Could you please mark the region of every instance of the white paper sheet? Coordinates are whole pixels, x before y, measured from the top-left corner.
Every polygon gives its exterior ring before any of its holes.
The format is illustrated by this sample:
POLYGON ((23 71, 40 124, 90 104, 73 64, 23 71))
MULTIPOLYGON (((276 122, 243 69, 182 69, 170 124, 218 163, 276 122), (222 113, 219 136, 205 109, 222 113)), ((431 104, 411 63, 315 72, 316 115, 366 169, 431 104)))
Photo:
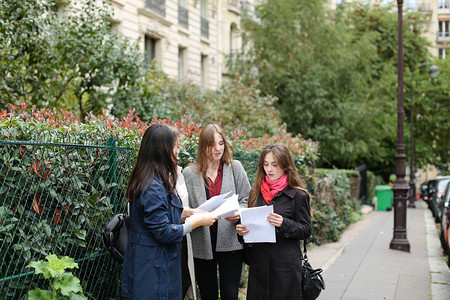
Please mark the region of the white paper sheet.
POLYGON ((230 197, 225 199, 226 200, 223 204, 213 211, 210 213, 216 216, 219 216, 223 218, 233 215, 235 212, 239 210, 238 195, 235 194, 230 197))
POLYGON ((246 235, 243 236, 245 243, 259 243, 263 242, 268 243, 276 243, 275 226, 269 223, 267 220, 268 215, 273 211, 273 206, 271 205, 269 206, 263 206, 251 208, 244 208, 239 210, 241 218, 241 224, 245 225, 249 231, 246 235))
POLYGON ((196 208, 211 212, 212 211, 213 211, 223 204, 227 199, 225 198, 232 192, 227 192, 229 193, 219 195, 212 197, 208 200, 196 208))

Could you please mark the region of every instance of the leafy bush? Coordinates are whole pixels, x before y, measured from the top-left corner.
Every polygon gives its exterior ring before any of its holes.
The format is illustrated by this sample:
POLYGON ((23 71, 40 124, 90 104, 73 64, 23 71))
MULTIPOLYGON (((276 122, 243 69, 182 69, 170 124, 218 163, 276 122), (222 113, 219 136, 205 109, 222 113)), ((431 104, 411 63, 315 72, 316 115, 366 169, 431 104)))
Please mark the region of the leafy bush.
POLYGON ((317 182, 314 188, 311 208, 313 227, 313 235, 311 238, 312 242, 319 244, 337 241, 342 233, 348 225, 360 219, 360 204, 358 200, 352 196, 351 183, 354 173, 347 170, 327 169, 316 169, 317 182))
POLYGON ((51 290, 43 290, 37 288, 28 292, 28 300, 47 300, 67 298, 75 300, 76 299, 87 299, 82 293, 82 288, 80 284, 80 280, 70 272, 66 272, 66 269, 78 268, 78 264, 73 261, 75 259, 65 256, 60 259, 55 255, 51 254, 46 257, 47 261, 41 260, 32 262, 26 267, 35 269, 35 274, 42 274, 49 282, 51 290))
POLYGON ((162 73, 156 70, 150 70, 145 83, 151 91, 143 96, 147 103, 154 103, 152 110, 137 110, 138 115, 147 120, 152 116, 148 113, 173 120, 180 120, 187 115, 194 121, 205 125, 211 123, 219 123, 227 134, 237 130, 242 132, 246 138, 261 136, 265 134, 274 135, 285 129, 278 112, 273 105, 275 99, 269 96, 265 96, 257 89, 251 86, 247 86, 238 81, 225 82, 219 90, 202 92, 199 86, 191 83, 183 83, 170 79, 162 73))
POLYGON ((367 203, 371 205, 373 204, 372 201, 375 196, 376 192, 375 191, 376 181, 376 177, 373 172, 369 171, 367 171, 367 203))
MULTIPOLYGON (((250 138, 237 143, 234 143, 235 151, 238 155, 242 156, 246 153, 254 153, 253 156, 257 159, 261 150, 262 150, 264 146, 270 143, 282 143, 286 145, 291 152, 300 174, 305 181, 308 187, 308 190, 311 190, 313 185, 313 176, 315 163, 319 156, 318 149, 318 143, 310 140, 304 140, 300 134, 293 137, 284 130, 273 136, 266 134, 259 138, 250 138)), ((239 140, 239 133, 235 132, 233 136, 234 140, 239 140)), ((257 161, 255 166, 257 167, 257 161)))

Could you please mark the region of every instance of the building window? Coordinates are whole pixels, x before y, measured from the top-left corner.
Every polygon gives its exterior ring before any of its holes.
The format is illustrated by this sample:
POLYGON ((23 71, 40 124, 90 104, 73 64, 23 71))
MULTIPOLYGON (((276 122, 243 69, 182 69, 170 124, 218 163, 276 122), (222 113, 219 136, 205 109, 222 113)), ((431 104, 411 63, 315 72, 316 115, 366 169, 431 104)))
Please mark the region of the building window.
POLYGON ((449 37, 450 35, 450 20, 439 20, 439 37, 449 37))
POLYGON ((445 48, 439 48, 439 58, 444 59, 446 59, 447 55, 447 49, 445 48))
POLYGON ((116 21, 109 20, 108 26, 109 28, 110 33, 117 33, 119 32, 119 28, 120 24, 119 22, 114 22, 116 21))
POLYGON ((184 79, 185 77, 186 71, 185 73, 186 57, 186 48, 180 47, 179 46, 178 59, 178 77, 180 81, 184 79))
POLYGON ((207 0, 201 0, 200 5, 201 26, 201 36, 206 37, 204 38, 209 38, 209 26, 208 15, 207 0))
POLYGON ((179 25, 187 29, 188 29, 189 11, 188 12, 187 0, 179 0, 178 3, 178 21, 179 25))
POLYGON ((207 87, 208 73, 208 68, 207 64, 208 60, 208 56, 206 55, 201 55, 201 90, 204 91, 205 91, 207 87))
POLYGON ((145 38, 145 44, 144 48, 145 54, 145 58, 147 66, 149 66, 152 62, 153 60, 157 59, 157 54, 158 56, 157 49, 158 51, 159 40, 152 37, 146 35, 145 38))
POLYGON ((146 0, 145 5, 145 7, 165 17, 166 13, 165 4, 165 0, 146 0))
POLYGON ((441 9, 450 9, 450 0, 439 0, 438 4, 438 8, 441 9))
POLYGON ((407 0, 406 3, 406 8, 411 10, 415 10, 417 9, 417 5, 416 0, 407 0))
POLYGON ((239 32, 238 32, 236 23, 232 23, 230 26, 230 53, 231 65, 233 66, 235 65, 238 53, 239 46, 238 41, 239 43, 239 32))

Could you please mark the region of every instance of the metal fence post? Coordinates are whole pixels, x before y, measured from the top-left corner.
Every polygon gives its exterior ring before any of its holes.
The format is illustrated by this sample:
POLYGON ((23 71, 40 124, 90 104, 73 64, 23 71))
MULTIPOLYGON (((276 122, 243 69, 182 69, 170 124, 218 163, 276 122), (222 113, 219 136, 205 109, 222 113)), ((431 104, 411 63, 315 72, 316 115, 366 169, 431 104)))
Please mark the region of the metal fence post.
POLYGON ((114 203, 114 212, 116 213, 118 208, 117 197, 117 183, 118 185, 117 178, 117 171, 116 146, 116 142, 115 137, 110 137, 108 141, 108 145, 110 149, 109 164, 110 168, 109 169, 109 177, 111 181, 111 183, 115 183, 116 185, 112 187, 111 200, 112 203, 114 203))

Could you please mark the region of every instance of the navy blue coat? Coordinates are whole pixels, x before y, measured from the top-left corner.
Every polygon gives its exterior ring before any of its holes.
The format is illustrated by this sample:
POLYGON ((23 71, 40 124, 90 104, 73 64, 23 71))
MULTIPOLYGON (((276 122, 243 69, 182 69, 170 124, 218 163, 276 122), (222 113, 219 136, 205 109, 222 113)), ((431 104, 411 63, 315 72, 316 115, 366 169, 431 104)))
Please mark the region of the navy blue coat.
POLYGON ((183 236, 183 227, 180 223, 183 206, 177 195, 170 194, 160 179, 155 176, 148 188, 137 201, 130 202, 130 237, 124 260, 122 278, 121 295, 130 299, 182 299, 181 266, 181 258, 180 247, 183 236))

